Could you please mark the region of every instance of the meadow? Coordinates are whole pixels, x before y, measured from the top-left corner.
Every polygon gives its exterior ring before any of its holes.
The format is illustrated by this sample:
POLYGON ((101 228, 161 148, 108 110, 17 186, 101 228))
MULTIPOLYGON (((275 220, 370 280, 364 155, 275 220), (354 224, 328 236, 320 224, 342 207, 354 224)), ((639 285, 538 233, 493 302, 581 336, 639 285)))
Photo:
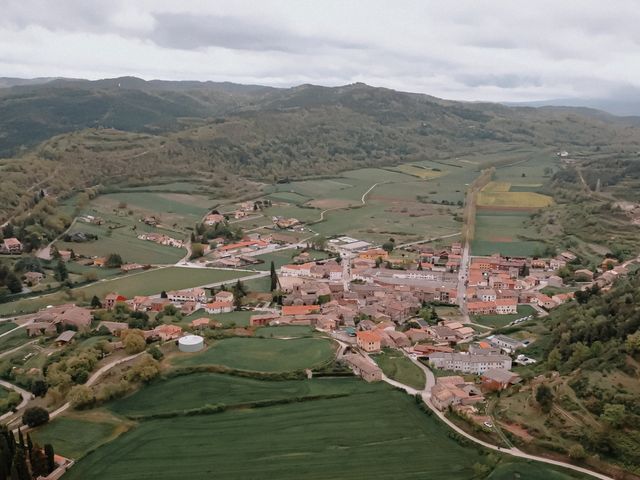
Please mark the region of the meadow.
POLYGON ((183 354, 176 356, 173 360, 173 364, 177 366, 195 366, 222 365, 235 369, 264 372, 284 372, 301 370, 321 366, 332 360, 335 354, 335 346, 329 339, 303 338, 286 340, 276 339, 246 338, 235 337, 218 341, 202 352, 194 354, 183 354))
MULTIPOLYGON (((188 325, 193 320, 205 317, 220 322, 225 327, 237 326, 242 327, 248 326, 250 317, 256 312, 243 310, 220 314, 208 314, 204 309, 200 309, 189 315, 183 318, 180 324, 184 326, 188 325)), ((265 278, 269 281, 268 277, 265 278)))
POLYGON ((122 430, 124 425, 118 425, 112 421, 107 421, 71 416, 64 416, 53 420, 47 424, 30 433, 33 440, 42 446, 47 443, 51 443, 55 449, 56 453, 75 459, 79 458, 113 438, 118 432, 122 430))
POLYGON ((533 255, 536 251, 540 252, 545 246, 544 242, 536 240, 539 236, 534 228, 528 226, 529 213, 522 211, 510 211, 482 210, 478 209, 476 217, 475 235, 471 245, 471 251, 473 255, 490 255, 494 253, 500 253, 504 255, 519 256, 533 255))
POLYGON ((165 290, 183 289, 220 282, 227 282, 231 283, 235 280, 251 274, 250 272, 213 269, 197 269, 181 267, 165 267, 127 275, 109 280, 100 281, 86 286, 73 289, 69 293, 59 292, 39 297, 29 298, 3 304, 0 304, 0 315, 7 315, 20 312, 33 312, 48 305, 52 305, 75 301, 80 302, 84 301, 89 302, 94 295, 103 298, 107 293, 116 292, 129 298, 138 295, 153 295, 165 290))
POLYGON ((401 353, 395 350, 386 350, 381 353, 373 357, 375 361, 382 370, 386 376, 399 382, 419 390, 424 388, 426 380, 425 373, 409 359, 401 353))
MULTIPOLYGON (((144 421, 108 444, 86 455, 64 476, 70 480, 90 478, 97 480, 116 478, 120 480, 155 478, 160 471, 163 479, 235 479, 239 478, 318 479, 334 478, 349 479, 375 478, 382 479, 468 479, 474 476, 473 464, 484 462, 486 457, 475 448, 463 447, 451 438, 446 427, 417 408, 414 399, 383 384, 370 385, 355 380, 355 386, 348 396, 251 409, 233 410, 217 414, 144 421)), ((572 477, 543 466, 531 470, 528 464, 502 457, 499 466, 507 470, 492 477, 498 479, 512 478, 513 472, 518 472, 521 480, 548 478, 567 480, 572 477)))
POLYGON ((323 395, 337 395, 368 391, 356 378, 334 378, 295 380, 267 381, 235 376, 212 373, 195 373, 157 381, 129 396, 111 403, 108 408, 116 414, 126 416, 145 416, 187 410, 215 404, 235 405, 253 402, 323 395))
POLYGON ((478 207, 500 208, 513 209, 521 209, 530 210, 542 208, 549 206, 553 204, 553 199, 546 195, 539 194, 531 189, 535 189, 535 185, 522 185, 525 189, 520 188, 516 191, 512 190, 512 183, 501 181, 491 181, 478 193, 477 203, 478 207))

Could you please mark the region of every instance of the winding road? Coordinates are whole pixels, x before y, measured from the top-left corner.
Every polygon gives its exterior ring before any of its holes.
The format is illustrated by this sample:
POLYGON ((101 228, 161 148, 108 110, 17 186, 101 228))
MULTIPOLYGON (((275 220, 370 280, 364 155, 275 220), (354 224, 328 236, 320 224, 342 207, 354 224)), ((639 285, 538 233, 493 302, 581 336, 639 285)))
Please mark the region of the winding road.
POLYGON ((435 377, 433 373, 430 369, 416 359, 404 352, 410 360, 425 372, 426 380, 424 389, 418 390, 391 379, 383 375, 383 381, 395 387, 402 389, 411 395, 415 395, 420 394, 425 403, 438 418, 457 433, 471 441, 491 450, 516 457, 540 462, 572 470, 603 480, 613 480, 613 478, 576 465, 528 454, 514 447, 510 448, 503 448, 481 440, 468 433, 459 427, 446 417, 444 413, 437 409, 431 402, 431 389, 435 384, 435 377))

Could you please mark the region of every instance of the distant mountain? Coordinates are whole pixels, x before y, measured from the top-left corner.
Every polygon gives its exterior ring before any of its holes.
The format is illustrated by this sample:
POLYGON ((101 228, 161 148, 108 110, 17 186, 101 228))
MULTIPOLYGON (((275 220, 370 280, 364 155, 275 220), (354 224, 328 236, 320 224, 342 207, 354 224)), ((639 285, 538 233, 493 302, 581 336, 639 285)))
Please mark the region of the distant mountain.
POLYGON ((583 107, 603 111, 616 116, 640 116, 640 89, 632 88, 627 88, 616 92, 607 97, 597 98, 565 98, 531 102, 516 102, 506 103, 510 106, 521 106, 542 107, 546 106, 569 107, 583 107))
POLYGON ((55 79, 52 77, 47 77, 31 79, 27 79, 6 77, 0 77, 0 88, 9 88, 14 86, 31 85, 36 85, 46 83, 55 79))
MULTIPOLYGON (((127 132, 161 134, 183 130, 196 124, 231 117, 242 118, 248 128, 268 113, 279 113, 276 117, 270 116, 272 135, 287 134, 298 126, 286 122, 312 122, 314 118, 323 118, 330 130, 343 124, 357 131, 359 126, 375 124, 396 129, 397 139, 404 135, 419 135, 448 148, 462 143, 488 141, 535 144, 549 146, 570 142, 583 145, 611 142, 604 126, 622 121, 601 112, 542 108, 514 108, 498 104, 449 101, 422 94, 409 93, 374 87, 359 83, 337 87, 306 85, 281 89, 256 85, 243 85, 226 82, 215 82, 143 80, 133 76, 93 81, 65 78, 28 80, 4 79, 6 87, 0 89, 0 157, 15 155, 59 134, 90 128, 111 128, 127 132), (299 118, 282 114, 300 111, 299 118)), ((333 133, 342 137, 342 131, 333 133)))

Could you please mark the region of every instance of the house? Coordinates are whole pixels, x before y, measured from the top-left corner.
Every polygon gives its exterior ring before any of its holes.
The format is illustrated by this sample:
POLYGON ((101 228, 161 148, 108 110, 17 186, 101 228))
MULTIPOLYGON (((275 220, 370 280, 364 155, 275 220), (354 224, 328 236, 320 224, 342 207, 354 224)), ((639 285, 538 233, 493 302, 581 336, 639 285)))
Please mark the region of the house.
POLYGON ((21 243, 17 238, 12 237, 4 239, 3 243, 0 249, 0 253, 11 254, 18 254, 22 252, 23 247, 21 243))
POLYGON ((57 251, 59 259, 64 262, 68 262, 72 259, 73 253, 72 251, 68 250, 59 250, 57 251))
POLYGON ((130 302, 132 309, 136 311, 147 311, 151 309, 151 305, 152 301, 148 296, 135 296, 130 302))
POLYGON ((98 330, 103 327, 107 329, 112 335, 119 335, 121 331, 125 330, 129 328, 128 324, 124 322, 102 321, 98 324, 98 330))
POLYGON ((61 325, 74 328, 80 331, 86 331, 90 328, 92 317, 91 311, 85 308, 78 307, 74 304, 66 304, 62 305, 43 309, 34 317, 34 323, 43 322, 54 324, 61 324, 61 325))
POLYGON ((126 263, 128 264, 124 264, 119 268, 122 272, 126 273, 137 270, 141 270, 145 268, 143 265, 136 263, 126 263))
POLYGON ((282 306, 282 315, 288 316, 292 316, 307 315, 315 313, 320 313, 320 305, 291 305, 289 306, 282 306))
POLYGON ((112 310, 118 302, 126 302, 127 298, 114 292, 111 292, 104 297, 103 303, 103 307, 108 310, 112 310))
POLYGON ((207 215, 204 220, 204 224, 210 226, 226 221, 223 215, 215 213, 211 214, 207 215))
POLYGON ((167 297, 170 302, 175 303, 191 302, 202 303, 206 302, 207 298, 206 291, 202 288, 193 288, 189 289, 181 290, 167 292, 167 297))
POLYGON ((481 377, 482 385, 483 389, 489 391, 496 391, 503 390, 509 386, 520 381, 520 376, 515 373, 505 369, 491 369, 483 373, 481 377))
POLYGON ((375 248, 361 252, 358 256, 361 259, 368 260, 372 260, 374 261, 380 258, 383 260, 387 260, 389 256, 389 253, 383 249, 379 248, 375 248))
POLYGON ((72 330, 68 330, 63 332, 55 339, 55 343, 59 346, 61 346, 70 343, 76 334, 77 332, 72 330))
POLYGON ((476 294, 477 298, 478 298, 484 302, 491 302, 496 300, 497 296, 496 291, 493 289, 482 288, 478 288, 476 294))
POLYGON ((496 313, 501 315, 508 314, 517 314, 517 305, 518 301, 517 298, 501 298, 494 301, 496 313))
POLYGON ((214 299, 215 301, 224 302, 231 302, 231 304, 234 300, 234 295, 232 292, 226 291, 221 291, 214 295, 214 299))
POLYGON ((591 271, 587 269, 579 269, 574 272, 574 278, 579 281, 592 281, 594 277, 594 273, 591 271))
POLYGON ((467 303, 467 309, 470 315, 490 315, 496 313, 496 307, 495 302, 474 301, 467 303))
POLYGON ((281 316, 278 314, 269 313, 267 314, 262 314, 252 315, 249 320, 250 326, 263 326, 267 325, 272 321, 277 319, 281 316))
POLYGON ((214 301, 204 305, 204 308, 207 313, 212 314, 228 313, 233 311, 234 307, 233 302, 223 301, 214 301))
POLYGON ((295 264, 283 265, 280 269, 280 274, 285 277, 287 276, 298 277, 303 276, 310 277, 312 268, 317 265, 313 262, 309 262, 302 264, 295 264))
POLYGON ((511 353, 525 345, 522 342, 511 337, 504 335, 495 335, 489 338, 491 345, 499 347, 507 352, 511 353))
POLYGON ((381 338, 380 334, 374 331, 360 331, 356 333, 357 341, 357 346, 367 352, 376 352, 380 350, 381 346, 381 338))
POLYGON ((459 376, 447 376, 445 377, 440 377, 436 380, 436 384, 431 388, 431 401, 436 408, 442 411, 452 406, 463 405, 469 405, 485 401, 482 394, 473 383, 465 381, 463 377, 459 376))
POLYGON ((457 339, 457 337, 454 330, 448 327, 439 325, 437 326, 429 326, 426 328, 426 332, 431 335, 434 339, 438 341, 449 342, 455 342, 457 339))
POLYGON ((346 354, 343 358, 346 363, 350 366, 355 374, 361 376, 366 382, 373 382, 382 380, 382 370, 372 361, 362 356, 355 354, 346 354))
POLYGON ((153 337, 157 337, 162 341, 174 340, 178 338, 182 335, 182 328, 176 325, 163 324, 150 331, 144 331, 145 338, 153 337))
POLYGON ((39 272, 37 272, 29 271, 24 274, 25 280, 27 284, 31 285, 35 285, 39 284, 42 279, 44 278, 44 274, 39 272))
POLYGON ((51 322, 42 321, 38 322, 34 322, 26 326, 28 336, 30 337, 44 335, 52 335, 57 333, 56 324, 51 322))
POLYGON ((552 298, 542 293, 537 293, 535 296, 535 301, 539 306, 548 310, 554 308, 556 305, 552 298))
POLYGON ((403 333, 398 331, 393 330, 389 330, 386 332, 391 338, 397 347, 402 348, 406 348, 410 346, 411 342, 407 336, 403 333))
POLYGON ((195 319, 189 323, 190 327, 194 329, 199 329, 208 328, 210 324, 210 319, 206 317, 202 317, 202 318, 195 319))
POLYGON ((448 370, 459 371, 466 373, 481 374, 490 369, 501 368, 509 370, 512 364, 511 358, 506 355, 474 355, 454 352, 452 353, 437 352, 429 354, 429 364, 436 368, 448 370))

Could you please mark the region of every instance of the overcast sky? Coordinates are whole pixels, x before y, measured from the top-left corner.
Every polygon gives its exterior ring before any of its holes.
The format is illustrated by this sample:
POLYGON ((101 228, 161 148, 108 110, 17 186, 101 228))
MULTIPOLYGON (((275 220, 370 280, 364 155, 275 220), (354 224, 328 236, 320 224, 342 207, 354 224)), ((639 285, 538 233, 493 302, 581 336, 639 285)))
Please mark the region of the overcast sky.
POLYGON ((0 76, 28 77, 61 76, 93 79, 129 75, 150 79, 207 80, 287 86, 309 83, 333 86, 357 82, 463 100, 524 101, 569 97, 603 97, 640 86, 640 7, 635 0, 549 0, 523 1, 443 0, 359 0, 285 0, 224 1, 188 0, 0 0, 0 76))

